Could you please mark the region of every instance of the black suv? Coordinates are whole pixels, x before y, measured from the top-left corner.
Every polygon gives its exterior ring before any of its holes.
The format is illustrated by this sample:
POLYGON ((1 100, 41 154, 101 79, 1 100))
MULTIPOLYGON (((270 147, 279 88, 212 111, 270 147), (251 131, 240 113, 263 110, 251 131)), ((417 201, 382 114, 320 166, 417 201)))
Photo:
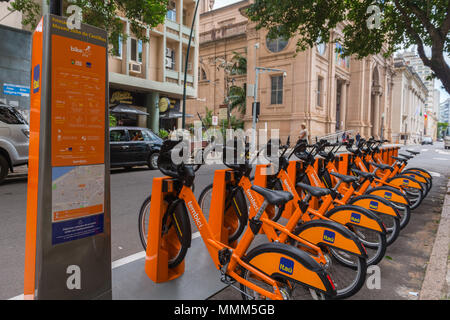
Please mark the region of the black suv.
POLYGON ((147 165, 152 169, 157 169, 157 162, 159 155, 159 153, 163 140, 153 132, 150 129, 137 127, 110 127, 110 157, 111 167, 121 167, 130 168, 134 166, 147 165))

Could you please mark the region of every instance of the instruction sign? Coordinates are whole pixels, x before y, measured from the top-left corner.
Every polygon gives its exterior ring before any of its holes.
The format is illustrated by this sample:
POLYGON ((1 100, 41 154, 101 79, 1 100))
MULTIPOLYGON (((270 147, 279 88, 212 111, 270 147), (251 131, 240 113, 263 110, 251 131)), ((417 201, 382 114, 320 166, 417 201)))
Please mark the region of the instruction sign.
POLYGON ((52 15, 45 15, 33 34, 30 97, 31 102, 29 164, 29 178, 27 196, 27 213, 24 296, 34 299, 94 299, 111 298, 111 253, 108 118, 108 47, 106 31, 82 23, 80 29, 68 29, 66 18, 52 15), (82 272, 80 289, 74 290, 67 286, 67 270, 68 266, 78 266, 82 272))

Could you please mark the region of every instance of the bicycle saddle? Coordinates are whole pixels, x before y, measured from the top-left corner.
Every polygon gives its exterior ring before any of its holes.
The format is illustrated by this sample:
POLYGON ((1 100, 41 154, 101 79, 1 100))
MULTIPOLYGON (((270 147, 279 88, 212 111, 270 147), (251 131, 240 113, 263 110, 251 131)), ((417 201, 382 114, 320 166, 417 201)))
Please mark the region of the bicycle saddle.
POLYGON ((374 174, 370 172, 365 172, 355 169, 351 169, 351 171, 364 178, 370 178, 375 177, 375 174, 374 174))
POLYGON ((388 169, 392 169, 393 168, 389 165, 376 163, 374 162, 368 162, 372 165, 380 169, 384 170, 388 169))
POLYGON ((408 152, 414 155, 417 155, 421 153, 416 151, 410 150, 405 150, 408 152))
POLYGON ((401 156, 405 158, 410 159, 414 158, 414 156, 403 154, 398 154, 401 156))
POLYGON ((350 183, 355 182, 359 180, 359 178, 354 176, 340 174, 335 172, 330 172, 330 174, 338 178, 344 182, 346 183, 350 183))
POLYGON ((403 158, 399 157, 391 156, 391 158, 399 161, 406 162, 408 159, 403 158))
POLYGON ((312 186, 307 184, 301 183, 297 183, 297 185, 296 186, 301 188, 305 190, 315 197, 321 197, 330 194, 331 192, 329 189, 317 187, 312 186))
POLYGON ((293 199, 293 195, 290 192, 278 190, 273 190, 254 185, 250 188, 256 192, 263 196, 270 204, 278 206, 281 206, 289 201, 293 199))

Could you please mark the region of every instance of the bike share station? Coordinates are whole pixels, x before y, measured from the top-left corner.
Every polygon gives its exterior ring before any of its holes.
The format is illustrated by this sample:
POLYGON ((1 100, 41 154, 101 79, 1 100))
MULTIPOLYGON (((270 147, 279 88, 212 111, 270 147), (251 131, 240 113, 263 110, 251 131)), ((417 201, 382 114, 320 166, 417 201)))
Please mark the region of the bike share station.
MULTIPOLYGON (((183 262, 174 270, 168 270, 164 239, 153 236, 146 257, 112 268, 111 255, 111 210, 110 201, 108 103, 108 53, 107 32, 82 23, 80 29, 68 29, 65 17, 45 14, 35 31, 32 40, 32 75, 28 192, 27 200, 26 237, 24 281, 24 299, 206 299, 226 286, 219 281, 218 273, 201 244, 192 247, 186 259, 186 271, 183 262)), ((166 178, 157 178, 153 183, 153 197, 161 197, 171 192, 171 180, 166 178)), ((153 229, 161 226, 160 216, 155 211, 153 229)))
MULTIPOLYGON (((220 281, 220 273, 216 268, 218 257, 209 258, 210 245, 200 244, 198 238, 192 239, 190 249, 185 259, 174 268, 169 268, 169 255, 175 234, 162 235, 163 216, 170 204, 166 199, 174 196, 176 180, 169 177, 154 178, 152 184, 148 242, 145 257, 119 263, 112 267, 111 256, 111 207, 110 200, 108 104, 108 45, 106 31, 81 23, 81 29, 69 29, 65 18, 53 15, 44 15, 33 35, 32 52, 32 75, 28 194, 27 205, 24 292, 25 299, 156 299, 179 300, 188 299, 199 300, 208 298, 227 286, 220 281)), ((231 169, 215 170, 212 197, 215 205, 209 213, 209 228, 214 238, 232 247, 236 243, 228 243, 229 229, 235 222, 229 220, 225 203, 227 184, 236 179, 231 169)), ((336 168, 343 174, 347 173, 349 154, 341 154, 336 161, 336 168)), ((399 146, 382 148, 382 157, 386 163, 392 163, 391 155, 397 155, 399 146)), ((254 185, 265 186, 264 166, 260 165, 256 168, 254 185)), ((291 161, 288 171, 294 182, 297 168, 302 164, 298 161, 291 161)), ((288 203, 286 207, 288 215, 292 206, 288 203)), ((314 167, 319 168, 320 164, 317 160, 314 167)))

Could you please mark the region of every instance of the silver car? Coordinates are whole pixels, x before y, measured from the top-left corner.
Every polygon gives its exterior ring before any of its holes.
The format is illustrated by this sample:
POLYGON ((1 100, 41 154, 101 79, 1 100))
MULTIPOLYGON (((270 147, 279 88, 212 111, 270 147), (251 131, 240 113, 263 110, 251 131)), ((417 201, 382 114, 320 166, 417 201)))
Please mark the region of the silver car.
POLYGON ((29 127, 27 122, 21 114, 14 108, 0 102, 0 183, 2 183, 7 176, 9 171, 13 172, 15 166, 26 164, 28 161, 29 135, 29 127))

